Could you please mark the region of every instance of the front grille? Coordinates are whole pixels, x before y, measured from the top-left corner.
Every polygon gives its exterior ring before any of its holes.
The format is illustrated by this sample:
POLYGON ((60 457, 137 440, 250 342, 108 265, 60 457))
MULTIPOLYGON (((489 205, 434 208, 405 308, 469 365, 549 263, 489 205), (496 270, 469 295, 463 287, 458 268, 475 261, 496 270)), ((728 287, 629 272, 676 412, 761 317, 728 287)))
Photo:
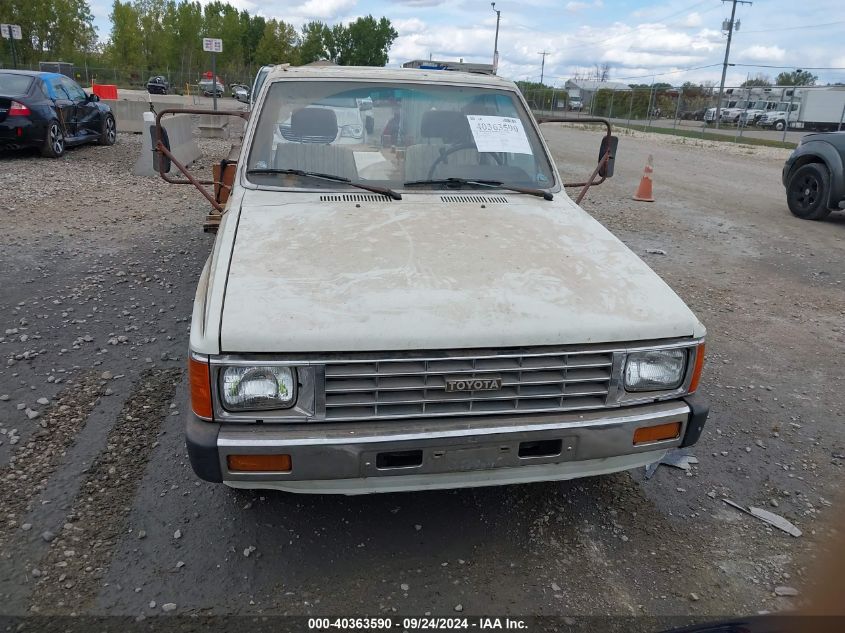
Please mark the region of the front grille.
POLYGON ((333 143, 337 135, 331 136, 314 135, 312 136, 301 135, 294 133, 291 127, 287 125, 279 125, 280 132, 284 139, 291 142, 303 143, 328 144, 333 143))
POLYGON ((328 361, 325 366, 325 394, 326 420, 351 420, 381 418, 507 414, 596 408, 606 406, 611 379, 613 359, 613 352, 570 352, 566 353, 525 351, 475 356, 463 356, 446 353, 441 356, 424 358, 391 358, 355 361, 344 360, 328 361), (496 390, 446 391, 446 380, 471 379, 501 379, 501 388, 496 390))

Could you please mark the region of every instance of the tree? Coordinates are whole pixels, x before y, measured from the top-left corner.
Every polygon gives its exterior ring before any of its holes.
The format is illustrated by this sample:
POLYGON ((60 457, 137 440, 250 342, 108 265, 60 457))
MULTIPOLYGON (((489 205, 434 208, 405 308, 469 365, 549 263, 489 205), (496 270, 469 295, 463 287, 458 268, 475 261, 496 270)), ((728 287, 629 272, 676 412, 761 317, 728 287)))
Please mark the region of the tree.
POLYGON ((564 90, 548 86, 537 82, 523 81, 517 81, 516 83, 531 108, 539 110, 551 110, 555 108, 557 103, 564 103, 568 102, 568 93, 564 90))
POLYGON ((252 66, 255 62, 255 53, 266 26, 266 21, 264 17, 260 16, 252 16, 245 10, 240 13, 242 45, 245 63, 252 66))
POLYGON ((131 2, 123 2, 115 0, 110 17, 112 24, 111 38, 107 50, 107 56, 112 64, 124 67, 139 67, 143 62, 142 52, 143 36, 139 12, 131 2))
POLYGON ((350 48, 349 31, 341 24, 334 24, 331 28, 327 28, 324 32, 324 47, 328 55, 329 60, 337 64, 343 64, 350 48))
POLYGON ((383 17, 377 21, 372 15, 356 19, 346 27, 347 39, 337 61, 342 65, 369 66, 385 66, 389 59, 388 52, 393 42, 399 35, 387 18, 383 17))
POLYGON ((755 77, 747 79, 746 81, 741 84, 741 87, 768 87, 772 85, 770 77, 764 74, 760 73, 755 76, 755 77))
POLYGON ((266 21, 264 32, 255 51, 255 62, 262 65, 282 63, 289 63, 294 64, 298 63, 298 36, 294 27, 280 20, 271 19, 266 21))
POLYGON ((597 63, 594 66, 593 76, 594 80, 602 82, 608 81, 611 67, 609 63, 606 62, 601 64, 597 63))
POLYGON ((782 72, 775 78, 776 85, 783 86, 809 86, 814 85, 818 78, 817 76, 812 74, 811 72, 799 69, 791 72, 782 72))
MULTIPOLYGON (((40 60, 53 59, 60 59, 64 61, 79 61, 96 52, 97 38, 90 8, 86 0, 0 0, 0 22, 21 25, 23 39, 14 43, 18 61, 25 64, 32 64, 40 60)), ((6 53, 5 59, 11 66, 11 51, 8 44, 0 44, 0 50, 6 53)))
POLYGON ((300 64, 306 64, 328 58, 329 54, 326 48, 326 43, 330 36, 330 29, 323 23, 319 21, 312 21, 302 26, 300 49, 300 64))

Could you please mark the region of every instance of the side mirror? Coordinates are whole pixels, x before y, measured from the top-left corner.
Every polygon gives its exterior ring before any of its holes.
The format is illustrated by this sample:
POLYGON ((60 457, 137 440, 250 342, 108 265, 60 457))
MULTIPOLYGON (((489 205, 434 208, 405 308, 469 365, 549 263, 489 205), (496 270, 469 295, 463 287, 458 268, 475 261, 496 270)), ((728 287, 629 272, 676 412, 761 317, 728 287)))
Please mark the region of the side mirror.
POLYGON ((100 102, 100 97, 96 94, 92 93, 88 95, 87 96, 87 100, 90 102, 100 102))
MULTIPOLYGON (((171 160, 167 155, 157 150, 157 137, 155 125, 149 125, 149 131, 151 138, 153 151, 152 154, 152 164, 153 170, 157 173, 163 172, 168 174, 171 169, 171 160), (160 164, 164 168, 160 170, 160 164)), ((171 150, 167 131, 163 126, 160 127, 161 133, 161 141, 165 148, 169 151, 171 150)))
POLYGON ((598 174, 603 178, 609 178, 613 176, 614 170, 615 158, 618 146, 619 139, 615 136, 604 136, 600 146, 599 163, 609 151, 609 156, 607 161, 599 170, 598 174))

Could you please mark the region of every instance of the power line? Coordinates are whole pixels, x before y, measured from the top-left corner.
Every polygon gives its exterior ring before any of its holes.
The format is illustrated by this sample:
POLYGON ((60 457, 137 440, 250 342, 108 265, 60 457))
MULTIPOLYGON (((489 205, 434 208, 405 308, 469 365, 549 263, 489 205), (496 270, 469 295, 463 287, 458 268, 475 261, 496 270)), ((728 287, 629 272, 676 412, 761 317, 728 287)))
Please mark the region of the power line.
POLYGON ((789 27, 755 30, 745 30, 744 33, 762 33, 783 31, 787 31, 807 29, 813 29, 842 24, 845 24, 845 20, 841 21, 838 21, 826 23, 789 27))
MULTIPOLYGON (((777 69, 782 70, 792 70, 798 67, 797 65, 789 66, 781 66, 757 64, 732 63, 731 66, 777 69)), ((800 68, 806 70, 845 70, 845 67, 811 67, 800 65, 800 68)))
POLYGON ((651 73, 643 75, 615 78, 614 81, 654 77, 676 74, 720 66, 720 63, 714 63, 695 67, 691 67, 660 73, 651 73))

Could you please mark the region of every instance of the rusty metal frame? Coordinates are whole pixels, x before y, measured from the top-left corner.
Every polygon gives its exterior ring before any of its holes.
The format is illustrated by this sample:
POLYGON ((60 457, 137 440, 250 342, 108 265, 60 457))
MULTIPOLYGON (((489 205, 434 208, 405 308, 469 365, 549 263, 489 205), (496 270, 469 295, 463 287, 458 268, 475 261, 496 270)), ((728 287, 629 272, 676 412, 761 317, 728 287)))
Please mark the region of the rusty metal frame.
POLYGON ((158 161, 159 176, 170 184, 189 184, 194 186, 208 201, 217 212, 222 213, 225 208, 216 199, 203 185, 215 185, 215 180, 201 180, 192 175, 186 167, 179 162, 168 148, 161 142, 162 134, 161 120, 163 116, 170 114, 184 114, 222 116, 234 116, 248 120, 250 112, 246 111, 237 111, 225 110, 221 111, 209 109, 173 108, 168 108, 157 113, 155 127, 155 151, 167 157, 174 166, 184 175, 186 179, 178 179, 170 177, 164 170, 163 160, 158 161))
POLYGON ((563 183, 563 187, 568 187, 573 188, 578 187, 582 188, 575 201, 577 205, 582 201, 591 186, 597 186, 603 183, 607 178, 603 175, 597 180, 595 178, 612 157, 610 153, 610 139, 612 136, 612 127, 609 120, 601 117, 544 117, 540 116, 536 121, 538 125, 545 123, 597 123, 602 124, 606 127, 607 131, 605 136, 608 140, 608 149, 601 158, 587 181, 575 183, 563 183))

